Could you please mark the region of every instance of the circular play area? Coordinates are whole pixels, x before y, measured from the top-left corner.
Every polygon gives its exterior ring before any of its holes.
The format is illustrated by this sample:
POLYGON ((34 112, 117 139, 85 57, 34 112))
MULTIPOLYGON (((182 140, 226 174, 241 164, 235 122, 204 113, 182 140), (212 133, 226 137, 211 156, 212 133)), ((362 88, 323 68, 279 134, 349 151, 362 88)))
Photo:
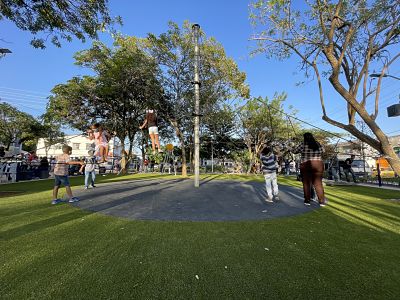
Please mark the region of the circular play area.
POLYGON ((136 180, 113 183, 102 184, 93 189, 76 191, 75 193, 81 200, 73 205, 79 207, 84 210, 136 220, 194 221, 222 221, 259 220, 290 216, 308 212, 319 207, 316 203, 306 207, 303 203, 302 190, 294 187, 280 186, 279 200, 272 203, 265 202, 266 194, 264 183, 260 182, 221 180, 211 177, 203 179, 199 188, 193 188, 193 180, 180 178, 169 180, 162 179, 136 180))

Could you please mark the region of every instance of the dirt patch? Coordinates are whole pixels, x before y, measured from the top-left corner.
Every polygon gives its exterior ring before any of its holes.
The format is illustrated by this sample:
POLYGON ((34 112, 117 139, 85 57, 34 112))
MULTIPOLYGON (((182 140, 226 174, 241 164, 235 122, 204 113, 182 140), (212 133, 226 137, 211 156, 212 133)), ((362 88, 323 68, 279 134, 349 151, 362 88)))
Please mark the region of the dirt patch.
POLYGON ((3 198, 12 196, 16 196, 25 192, 21 191, 0 191, 0 198, 3 198))

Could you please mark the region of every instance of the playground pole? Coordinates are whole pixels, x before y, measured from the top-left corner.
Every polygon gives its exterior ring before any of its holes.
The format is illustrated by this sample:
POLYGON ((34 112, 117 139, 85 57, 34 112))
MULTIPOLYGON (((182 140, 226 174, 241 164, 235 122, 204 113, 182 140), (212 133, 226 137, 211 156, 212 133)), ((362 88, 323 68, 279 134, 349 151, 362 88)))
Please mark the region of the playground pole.
POLYGON ((193 83, 195 88, 195 101, 194 124, 194 138, 195 142, 194 164, 195 177, 194 184, 195 187, 199 187, 199 159, 200 161, 199 152, 200 148, 199 133, 199 112, 200 92, 199 69, 199 32, 200 26, 197 24, 193 24, 192 28, 194 35, 195 48, 194 49, 195 53, 194 66, 194 79, 193 83))

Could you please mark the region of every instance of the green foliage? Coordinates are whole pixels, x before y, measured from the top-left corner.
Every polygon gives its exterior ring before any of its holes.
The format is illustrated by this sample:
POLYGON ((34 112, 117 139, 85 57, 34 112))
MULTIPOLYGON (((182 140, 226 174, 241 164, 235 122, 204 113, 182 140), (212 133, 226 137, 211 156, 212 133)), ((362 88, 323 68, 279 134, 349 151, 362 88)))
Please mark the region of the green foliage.
POLYGON ((61 130, 60 125, 56 123, 52 123, 48 122, 49 123, 44 123, 43 128, 44 133, 43 137, 45 150, 47 157, 47 153, 51 146, 58 144, 66 144, 65 135, 61 130))
POLYGON ((128 38, 116 37, 114 47, 110 48, 99 42, 95 42, 90 49, 79 52, 75 55, 76 64, 90 69, 95 72, 95 76, 74 77, 65 84, 57 85, 52 91, 46 115, 60 122, 66 122, 71 126, 80 130, 85 130, 90 124, 100 121, 109 132, 115 132, 119 139, 124 142, 126 137, 132 143, 144 117, 145 108, 150 105, 149 102, 161 97, 161 88, 157 79, 158 67, 154 59, 146 54, 136 46, 135 38, 128 38))
POLYGON ((259 0, 252 3, 251 14, 252 22, 258 32, 254 38, 257 42, 257 48, 253 53, 264 53, 269 57, 285 59, 294 54, 298 59, 306 77, 312 77, 317 80, 323 114, 323 120, 334 126, 341 128, 390 158, 393 169, 400 171, 400 161, 392 149, 387 137, 379 126, 377 120, 382 76, 387 72, 389 67, 400 58, 398 47, 400 40, 400 2, 396 0, 381 0, 377 1, 357 0, 324 1, 320 0, 307 1, 302 5, 290 0, 259 0), (348 123, 332 119, 325 106, 324 93, 324 83, 326 78, 340 97, 345 100, 343 108, 347 110, 348 123), (374 138, 365 133, 354 125, 358 115, 372 131, 374 138), (370 81, 370 73, 373 69, 383 73, 380 80, 370 81), (369 103, 373 104, 368 108, 369 103))
MULTIPOLYGON (((182 163, 186 166, 186 155, 185 144, 190 144, 189 138, 193 135, 193 121, 194 104, 193 72, 194 58, 193 35, 190 22, 185 22, 181 29, 176 23, 170 22, 168 31, 157 36, 151 33, 146 38, 138 40, 140 47, 156 60, 160 69, 159 80, 163 90, 163 97, 154 101, 154 106, 174 128, 180 141, 182 153, 182 163)), ((206 116, 219 109, 221 104, 230 98, 247 98, 250 90, 245 82, 245 73, 240 72, 235 62, 227 56, 222 45, 213 38, 206 37, 205 33, 201 31, 200 56, 200 79, 201 83, 200 96, 200 113, 206 116)))
POLYGON ((7 151, 11 144, 15 142, 22 143, 29 148, 24 148, 30 150, 36 143, 38 138, 42 137, 45 133, 43 126, 32 116, 26 113, 20 111, 16 108, 4 102, 0 104, 0 144, 4 144, 7 151))
POLYGON ((97 32, 100 30, 104 31, 106 27, 116 23, 123 24, 120 17, 112 19, 109 14, 107 5, 109 0, 59 0, 55 1, 45 0, 21 0, 17 1, 13 0, 2 0, 0 4, 0 19, 5 18, 13 22, 19 29, 31 32, 34 36, 31 42, 32 47, 44 49, 47 39, 50 38, 51 43, 60 48, 62 40, 70 42, 74 37, 84 42, 87 37, 94 39, 97 38, 97 32), (42 31, 46 37, 37 37, 42 31))
POLYGON ((201 142, 200 157, 210 159, 213 153, 214 158, 231 158, 233 152, 238 151, 246 147, 241 138, 238 137, 236 133, 237 131, 236 116, 232 107, 227 105, 223 105, 218 109, 216 109, 206 115, 202 119, 202 126, 200 130, 202 134, 200 138, 201 142))
POLYGON ((281 143, 296 136, 300 128, 299 124, 294 120, 287 117, 285 113, 292 115, 296 114, 289 106, 289 111, 285 112, 283 105, 287 95, 283 93, 281 94, 275 94, 273 99, 259 97, 250 99, 246 104, 238 109, 238 131, 247 147, 249 164, 248 167, 248 173, 251 169, 251 166, 256 162, 266 144, 271 142, 276 143, 281 143))

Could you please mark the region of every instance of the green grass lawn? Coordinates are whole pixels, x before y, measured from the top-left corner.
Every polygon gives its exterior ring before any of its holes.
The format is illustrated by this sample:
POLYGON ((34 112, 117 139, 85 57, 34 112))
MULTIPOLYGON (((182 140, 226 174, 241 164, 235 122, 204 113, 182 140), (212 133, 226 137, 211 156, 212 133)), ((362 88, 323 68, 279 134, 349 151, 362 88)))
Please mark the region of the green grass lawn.
MULTIPOLYGON (((400 202, 386 199, 400 198, 400 192, 361 187, 326 187, 329 206, 299 216, 265 221, 231 222, 177 222, 133 221, 82 211, 67 204, 50 206, 52 181, 40 181, 5 185, 0 185, 0 191, 24 192, 0 198, 0 299, 232 299, 398 299, 400 294, 400 202)), ((98 183, 139 178, 153 178, 157 175, 131 175, 123 177, 108 176, 99 178, 98 183)), ((263 180, 259 177, 223 175, 216 179, 263 180)), ((299 182, 281 177, 278 183, 299 186, 299 182)), ((72 185, 82 185, 83 178, 71 178, 72 185)))

